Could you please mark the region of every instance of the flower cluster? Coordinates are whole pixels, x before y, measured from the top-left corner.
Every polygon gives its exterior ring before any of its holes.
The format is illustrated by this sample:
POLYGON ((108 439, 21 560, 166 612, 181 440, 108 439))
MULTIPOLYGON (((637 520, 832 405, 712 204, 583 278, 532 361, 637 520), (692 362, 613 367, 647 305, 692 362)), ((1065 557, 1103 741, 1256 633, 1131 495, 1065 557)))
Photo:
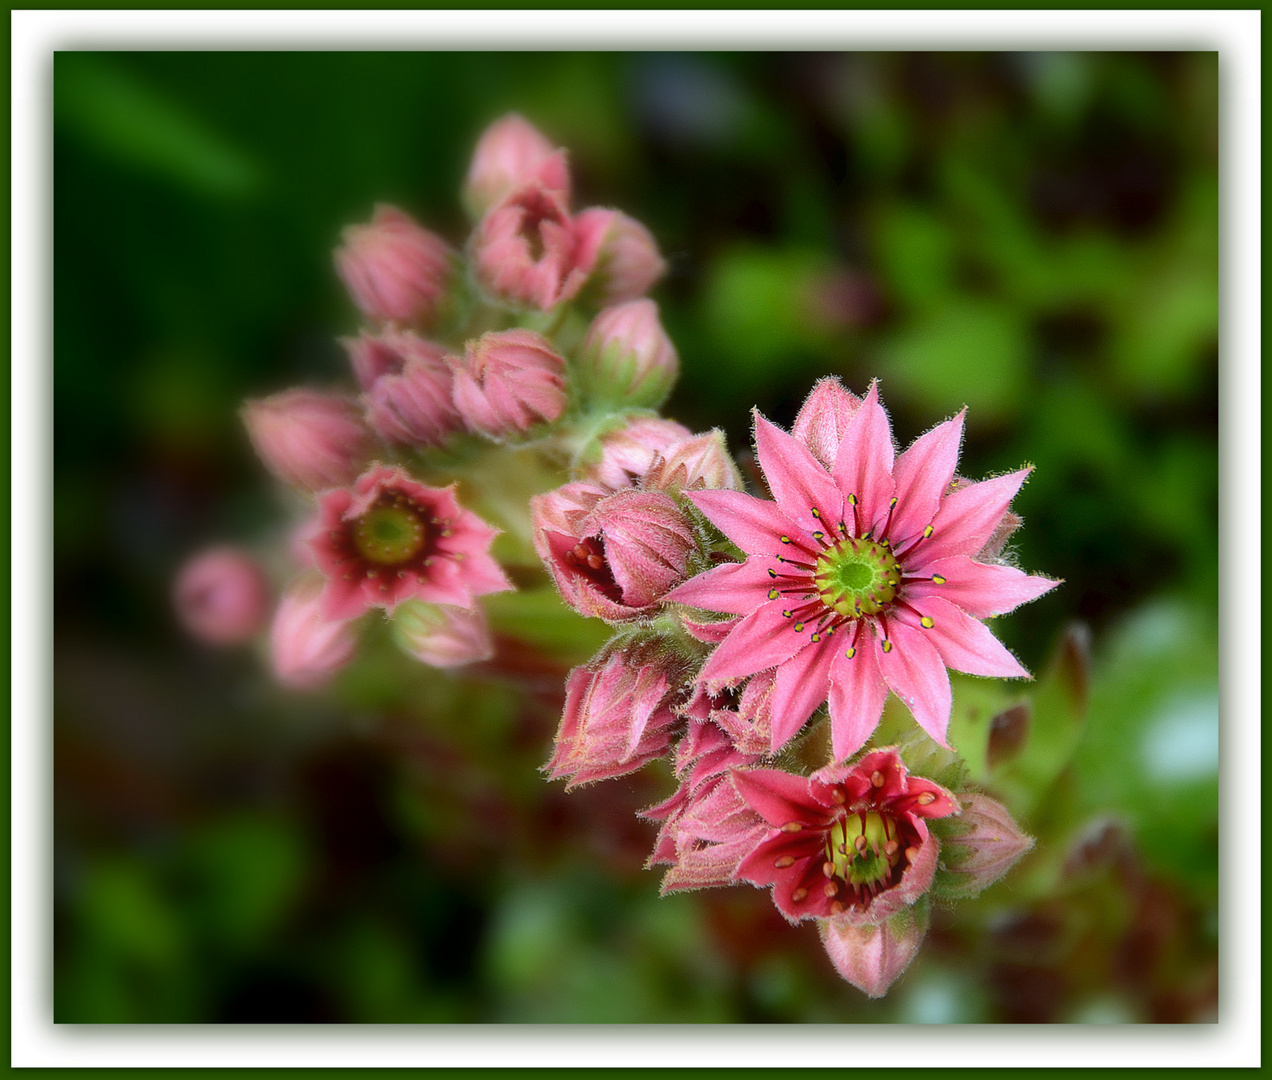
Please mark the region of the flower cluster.
MULTIPOLYGON (((334 264, 364 325, 343 340, 353 385, 344 390, 291 389, 246 404, 241 415, 263 464, 306 503, 289 552, 292 575, 277 604, 269 637, 273 671, 287 686, 317 687, 353 658, 371 611, 391 621, 389 639, 418 662, 444 669, 492 659, 498 645, 480 598, 513 588, 495 554, 524 573, 536 556, 568 608, 611 625, 612 640, 567 679, 562 720, 545 773, 571 787, 625 775, 667 757, 679 786, 642 816, 660 824, 649 865, 666 866, 663 891, 747 883, 770 889, 778 910, 792 922, 815 920, 836 970, 872 996, 885 993, 923 941, 930 893, 970 896, 1006 872, 1031 844, 1003 805, 964 784, 948 739, 953 701, 949 670, 1005 679, 1029 674, 984 624, 1056 586, 1011 565, 1003 552, 1020 519, 1009 509, 1029 470, 973 482, 956 475, 964 414, 937 425, 898 454, 876 384, 859 398, 834 378, 817 383, 788 433, 755 413, 755 451, 765 491, 749 492, 719 430, 698 434, 656 413, 679 375, 680 359, 647 293, 666 270, 652 235, 617 209, 575 209, 567 154, 515 114, 493 124, 479 139, 461 193, 474 227, 456 247, 389 205, 345 231, 334 264), (907 737, 871 746, 891 693, 917 722, 907 737)), ((179 615, 197 637, 226 645, 259 636, 268 620, 269 578, 249 553, 220 548, 189 564, 175 587, 179 615)))

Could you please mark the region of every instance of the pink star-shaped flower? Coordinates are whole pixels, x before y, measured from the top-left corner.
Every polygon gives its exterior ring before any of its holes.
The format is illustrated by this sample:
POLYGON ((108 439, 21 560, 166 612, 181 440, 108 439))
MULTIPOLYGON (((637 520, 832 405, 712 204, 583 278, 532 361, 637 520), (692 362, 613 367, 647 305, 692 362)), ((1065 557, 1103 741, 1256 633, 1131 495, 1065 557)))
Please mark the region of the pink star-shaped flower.
POLYGON ((1008 506, 1030 469, 974 483, 952 484, 962 433, 963 413, 920 436, 903 454, 895 455, 890 425, 873 384, 860 405, 839 387, 846 404, 834 465, 823 464, 807 445, 755 414, 755 450, 774 500, 726 490, 688 491, 685 495, 748 556, 745 561, 712 568, 669 592, 667 600, 742 617, 708 659, 698 678, 719 685, 775 667, 777 673, 772 705, 772 750, 788 742, 818 706, 829 699, 834 757, 842 761, 862 747, 877 726, 888 691, 892 689, 936 742, 945 745, 952 703, 948 669, 992 677, 1030 677, 1028 673, 980 620, 1007 612, 1053 588, 1058 582, 978 559, 1010 513, 1008 506))

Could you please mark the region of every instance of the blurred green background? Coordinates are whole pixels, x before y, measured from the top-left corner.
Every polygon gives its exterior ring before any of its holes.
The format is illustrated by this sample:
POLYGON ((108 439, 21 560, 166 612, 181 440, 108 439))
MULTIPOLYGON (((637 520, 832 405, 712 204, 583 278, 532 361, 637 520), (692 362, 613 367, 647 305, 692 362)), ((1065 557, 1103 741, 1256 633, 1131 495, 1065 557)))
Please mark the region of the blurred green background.
MULTIPOLYGON (((868 54, 58 53, 54 66, 55 1019, 62 1022, 350 1021, 930 1022, 1211 1021, 1217 1012, 1217 243, 1217 63, 1214 54, 868 54), (1037 465, 1021 497, 1020 564, 1067 583, 994 627, 1041 680, 1029 750, 989 786, 1012 800, 1039 847, 1006 881, 974 902, 936 911, 925 951, 883 1002, 872 1002, 834 975, 811 927, 786 927, 763 892, 743 887, 659 900, 657 874, 642 870, 655 830, 632 815, 671 791, 672 778, 656 769, 569 795, 538 777, 557 723, 563 674, 602 638, 531 597, 496 610, 508 649, 476 676, 440 675, 372 649, 326 694, 289 694, 272 686, 252 650, 214 652, 187 641, 170 614, 170 579, 185 555, 211 541, 276 544, 290 512, 253 458, 235 415, 240 400, 297 384, 348 381, 337 337, 357 327, 329 260, 340 229, 389 200, 460 244, 467 230, 456 197, 474 139, 491 119, 516 108, 572 154, 578 205, 616 205, 650 226, 672 267, 655 293, 685 370, 667 413, 698 429, 719 425, 745 453, 751 405, 787 425, 817 376, 835 373, 860 393, 876 374, 902 443, 967 404, 966 476, 1037 465), (526 622, 561 631, 536 652, 514 642, 526 622)), ((955 688, 973 712, 985 683, 955 688)))

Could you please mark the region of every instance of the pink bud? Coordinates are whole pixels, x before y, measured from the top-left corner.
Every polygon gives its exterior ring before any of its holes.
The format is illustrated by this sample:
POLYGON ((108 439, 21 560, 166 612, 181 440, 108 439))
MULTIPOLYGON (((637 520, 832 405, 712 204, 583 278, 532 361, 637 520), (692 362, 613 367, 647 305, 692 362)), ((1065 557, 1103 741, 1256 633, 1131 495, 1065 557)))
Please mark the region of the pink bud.
POLYGON ((470 611, 449 606, 429 604, 418 601, 408 601, 398 607, 393 616, 393 634, 400 647, 420 661, 433 667, 448 668, 490 659, 494 654, 494 647, 484 614, 478 607, 470 611))
POLYGON ((244 551, 230 547, 218 547, 200 553, 186 562, 179 573, 175 584, 174 601, 180 621, 193 636, 209 644, 230 645, 247 641, 264 628, 268 612, 268 588, 264 573, 256 560, 244 551))
POLYGON ((271 658, 275 676, 285 685, 305 689, 318 687, 351 659, 356 643, 351 621, 327 619, 323 614, 321 598, 323 584, 317 576, 307 576, 298 580, 286 591, 276 611, 271 632, 271 658))
POLYGON ((467 343, 464 359, 455 372, 454 403, 471 429, 493 439, 522 433, 542 422, 552 422, 559 418, 566 407, 565 362, 539 334, 523 329, 514 329, 485 335, 467 343))
POLYGON ((645 476, 657 457, 674 445, 692 437, 692 433, 681 424, 659 418, 638 418, 620 429, 603 434, 594 446, 600 458, 586 470, 586 477, 612 489, 629 487, 633 482, 645 476))
POLYGON ((553 576, 564 600, 580 613, 616 623, 645 616, 668 591, 684 579, 689 555, 697 545, 689 520, 670 497, 662 493, 622 490, 596 499, 596 489, 582 483, 531 499, 531 514, 535 549, 553 576), (594 499, 590 510, 580 513, 584 505, 594 499))
POLYGON ((597 252, 588 296, 596 295, 602 305, 615 304, 644 296, 666 271, 666 265, 650 232, 640 222, 616 210, 593 208, 580 212, 575 219, 576 231, 587 247, 597 252))
POLYGON ((679 371, 678 354, 660 322, 657 305, 649 299, 638 299, 604 309, 592 323, 581 348, 580 370, 589 394, 602 401, 617 405, 655 408, 663 402, 673 386, 679 371))
POLYGON ((440 237, 421 227, 402 211, 381 203, 376 208, 370 224, 347 227, 343 233, 344 245, 334 253, 336 268, 356 305, 369 319, 425 325, 431 321, 445 293, 453 267, 453 251, 440 237))
POLYGON ((842 977, 874 999, 882 997, 915 957, 926 934, 928 923, 927 906, 906 908, 886 922, 876 925, 855 925, 842 919, 831 918, 819 921, 822 942, 830 959, 842 977))
POLYGON ((996 801, 980 793, 961 793, 959 798, 963 808, 961 816, 949 824, 951 834, 941 841, 940 855, 945 874, 942 883, 942 894, 949 897, 972 897, 999 879, 1034 845, 1034 841, 1022 831, 1005 807, 996 801))
POLYGON ((488 211, 473 234, 472 249, 476 275, 483 287, 497 299, 546 311, 576 296, 596 263, 598 237, 590 233, 579 234, 560 194, 533 182, 515 189, 488 211))
POLYGON ((553 756, 544 768, 551 779, 568 778, 567 789, 594 781, 624 775, 667 753, 677 719, 669 705, 687 673, 687 663, 651 641, 619 648, 607 648, 585 666, 574 669, 567 682, 567 698, 553 756))
POLYGON ((453 374, 441 347, 409 331, 388 330, 377 335, 363 334, 358 338, 343 341, 358 379, 365 389, 366 417, 372 428, 385 440, 410 446, 435 446, 443 444, 449 435, 463 426, 453 402, 453 374))
POLYGON ((833 469, 840 443, 849 423, 861 404, 861 400, 845 389, 837 378, 829 377, 819 380, 801 408, 792 428, 792 435, 805 444, 819 461, 829 469, 833 469))
POLYGON ((674 443, 656 458, 644 477, 642 485, 646 490, 659 490, 671 493, 678 493, 684 490, 721 489, 742 490, 742 480, 735 464, 727 449, 723 432, 716 430, 674 443))
POLYGON ((477 143, 465 182, 462 199, 473 218, 479 218, 487 209, 514 189, 534 181, 559 194, 563 202, 569 204, 570 176, 563 151, 557 149, 535 128, 514 112, 489 125, 477 143))
POLYGON ((298 387, 263 399, 248 401, 240 412, 255 450, 268 469, 285 482, 306 490, 315 491, 350 483, 375 452, 375 441, 362 420, 354 403, 345 397, 298 387))

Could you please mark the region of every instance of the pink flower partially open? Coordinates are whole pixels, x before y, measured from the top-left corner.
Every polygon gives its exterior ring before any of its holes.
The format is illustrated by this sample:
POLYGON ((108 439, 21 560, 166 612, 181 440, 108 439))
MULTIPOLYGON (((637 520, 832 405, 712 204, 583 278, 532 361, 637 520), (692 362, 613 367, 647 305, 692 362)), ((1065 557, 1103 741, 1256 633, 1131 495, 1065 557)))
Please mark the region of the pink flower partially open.
POLYGON ((642 617, 685 577, 687 560, 695 545, 694 533, 686 517, 672 498, 664 493, 629 490, 607 493, 592 484, 571 484, 530 500, 535 549, 552 575, 563 598, 580 613, 616 623, 642 617))
POLYGON ((951 488, 963 425, 962 414, 923 435, 895 457, 890 426, 873 386, 846 426, 830 469, 804 443, 756 415, 755 434, 758 460, 775 499, 771 501, 732 491, 687 492, 694 504, 749 556, 744 562, 715 567, 673 590, 670 601, 744 617, 708 659, 699 678, 718 684, 776 667, 773 750, 785 744, 829 695, 834 756, 841 761, 863 746, 876 727, 889 689, 896 693, 931 737, 944 746, 952 702, 947 668, 991 677, 1028 677, 1028 673, 980 620, 1008 611, 1051 590, 1057 582, 975 559, 1006 519, 1008 505, 1030 470, 951 488))
POLYGON ((344 245, 334 253, 336 268, 359 309, 370 319, 424 325, 430 322, 447 289, 454 256, 451 248, 437 235, 421 227, 403 211, 384 203, 376 206, 371 223, 345 228, 343 235, 344 245))
POLYGON ((477 279, 496 298, 548 311, 578 294, 595 265, 601 236, 589 231, 580 233, 561 195, 535 182, 516 188, 487 212, 474 233, 471 247, 477 279))
POLYGON ((569 401, 565 383, 565 362, 541 335, 525 329, 512 329, 506 331, 487 333, 467 343, 462 361, 454 361, 454 402, 464 420, 471 429, 493 439, 524 433, 536 425, 558 419, 569 401))
POLYGON ((661 454, 665 454, 670 448, 692 437, 690 430, 677 422, 656 417, 638 417, 623 427, 601 435, 597 441, 600 458, 588 467, 585 477, 611 489, 628 487, 643 477, 661 454))
POLYGON ((771 826, 762 841, 739 865, 737 875, 761 887, 772 885, 775 905, 790 920, 837 917, 853 925, 878 924, 910 905, 931 887, 937 864, 937 843, 923 821, 959 812, 955 796, 933 782, 910 775, 893 747, 869 753, 853 767, 831 765, 806 778, 771 769, 735 770, 733 780, 740 797, 771 826))
POLYGON ((322 611, 328 619, 349 619, 376 605, 391 611, 402 601, 412 599, 469 609, 477 596, 513 588, 488 550, 498 531, 458 504, 453 486, 441 490, 421 484, 400 468, 376 466, 360 476, 352 489, 336 489, 321 497, 317 516, 304 533, 316 565, 327 577, 322 596, 322 611))
POLYGON ((380 436, 388 441, 410 446, 434 446, 443 444, 449 435, 464 427, 453 401, 454 377, 443 348, 409 331, 388 330, 374 335, 363 333, 359 338, 343 340, 357 378, 364 388, 367 421, 380 436))

